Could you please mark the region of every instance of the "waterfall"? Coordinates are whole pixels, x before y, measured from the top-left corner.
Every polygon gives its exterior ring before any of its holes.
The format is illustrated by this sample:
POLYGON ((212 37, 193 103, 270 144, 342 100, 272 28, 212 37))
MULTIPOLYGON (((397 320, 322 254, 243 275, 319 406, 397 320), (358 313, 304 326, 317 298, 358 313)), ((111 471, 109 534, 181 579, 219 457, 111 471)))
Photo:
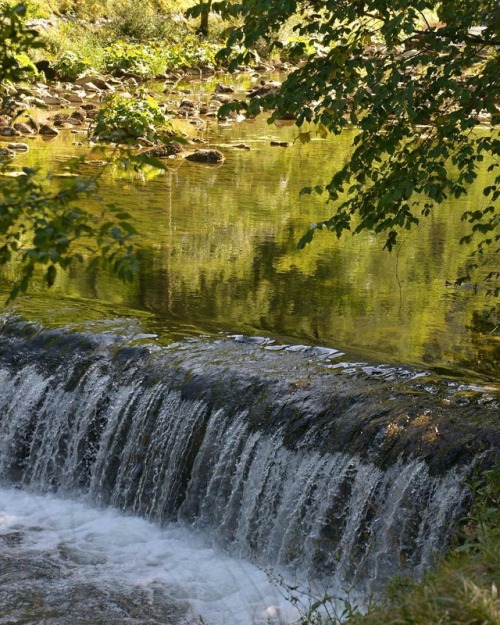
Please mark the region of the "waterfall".
MULTIPOLYGON (((478 427, 460 425, 460 436, 451 442, 449 433, 460 414, 452 399, 457 387, 443 382, 440 392, 449 399, 438 408, 439 426, 432 412, 437 392, 427 392, 418 375, 389 369, 382 380, 359 369, 340 374, 323 360, 312 361, 309 354, 271 352, 253 344, 242 346, 228 340, 197 342, 171 346, 130 346, 122 337, 42 330, 7 322, 1 335, 0 380, 0 478, 3 483, 131 512, 161 525, 174 521, 197 531, 232 554, 263 566, 280 565, 299 573, 368 591, 397 574, 422 575, 446 544, 468 501, 464 484, 475 463, 498 450, 498 438, 478 427), (451 404, 452 420, 443 409, 451 404)), ((486 393, 482 393, 483 410, 495 410, 486 393)))

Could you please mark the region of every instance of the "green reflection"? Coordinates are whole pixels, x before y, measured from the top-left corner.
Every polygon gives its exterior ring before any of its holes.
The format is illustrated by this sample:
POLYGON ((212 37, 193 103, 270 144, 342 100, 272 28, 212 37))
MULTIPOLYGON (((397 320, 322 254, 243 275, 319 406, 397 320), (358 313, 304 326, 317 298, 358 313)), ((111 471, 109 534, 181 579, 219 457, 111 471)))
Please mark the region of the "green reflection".
MULTIPOLYGON (((328 345, 378 360, 422 364, 493 376, 498 362, 499 338, 483 318, 483 312, 492 306, 482 291, 458 290, 445 285, 463 272, 471 250, 457 242, 468 230, 458 217, 484 199, 473 192, 463 200, 446 203, 416 229, 405 236, 397 254, 382 251, 383 241, 367 233, 338 240, 331 233, 320 233, 306 250, 296 251, 295 244, 311 222, 330 216, 332 208, 317 197, 298 197, 302 186, 328 181, 334 168, 339 167, 350 153, 353 131, 327 141, 317 139, 303 146, 297 141, 287 148, 270 147, 271 139, 293 142, 298 130, 293 127, 270 127, 262 119, 222 128, 215 123, 199 133, 226 152, 226 161, 222 167, 207 167, 183 161, 168 161, 168 172, 152 176, 149 181, 118 175, 106 175, 101 186, 102 202, 114 201, 134 214, 145 251, 140 274, 134 284, 125 286, 97 269, 91 273, 76 267, 58 278, 55 288, 45 296, 39 285, 36 297, 15 304, 38 318, 56 315, 58 307, 63 311, 56 320, 139 315, 144 323, 164 335, 205 331, 222 331, 272 335, 290 341, 328 345), (230 146, 244 141, 252 150, 243 152, 230 146)), ((45 146, 36 139, 22 163, 60 172, 64 167, 64 156, 80 154, 82 150, 72 144, 81 138, 64 132, 62 139, 45 146)), ((14 265, 5 271, 6 278, 13 277, 14 265)))

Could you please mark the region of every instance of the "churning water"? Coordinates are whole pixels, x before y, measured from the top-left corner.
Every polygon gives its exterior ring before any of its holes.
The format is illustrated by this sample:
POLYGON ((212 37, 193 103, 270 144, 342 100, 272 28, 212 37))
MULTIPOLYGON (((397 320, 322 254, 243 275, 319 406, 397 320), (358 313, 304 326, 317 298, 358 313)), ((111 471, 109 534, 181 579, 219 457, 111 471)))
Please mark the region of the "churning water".
POLYGON ((68 598, 83 611, 75 616, 89 623, 109 623, 111 618, 130 618, 139 597, 144 622, 202 623, 223 625, 268 623, 271 617, 292 619, 295 615, 292 607, 269 581, 265 573, 247 562, 225 555, 189 530, 173 524, 160 528, 142 519, 122 514, 114 510, 93 508, 76 501, 3 488, 0 492, 0 532, 2 581, 0 622, 17 622, 14 617, 29 616, 38 624, 49 616, 63 623, 68 623, 68 598), (93 592, 103 594, 110 589, 123 596, 113 610, 101 607, 102 597, 92 597, 93 592), (11 596, 16 591, 23 594, 23 600, 12 606, 13 614, 4 613, 9 601, 7 590, 11 596), (9 557, 15 560, 15 570, 10 564, 9 557), (56 602, 50 600, 51 595, 55 595, 56 602), (61 590, 66 600, 61 600, 61 590))

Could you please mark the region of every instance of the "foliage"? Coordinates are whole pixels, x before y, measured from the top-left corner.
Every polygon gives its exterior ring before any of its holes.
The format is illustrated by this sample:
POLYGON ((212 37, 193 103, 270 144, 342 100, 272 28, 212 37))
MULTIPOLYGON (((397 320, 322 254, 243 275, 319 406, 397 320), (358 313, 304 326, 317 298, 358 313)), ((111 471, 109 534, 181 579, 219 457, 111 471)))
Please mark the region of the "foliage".
MULTIPOLYGON (((229 58, 236 44, 247 49, 233 60, 233 66, 249 60, 249 51, 263 37, 279 47, 281 43, 272 37, 288 19, 300 17, 294 29, 298 38, 294 51, 296 57, 305 55, 305 62, 284 81, 280 90, 245 103, 223 106, 219 114, 224 115, 231 109, 246 109, 249 114, 272 109, 271 123, 286 114, 292 114, 300 127, 306 122, 316 123, 319 134, 339 133, 350 124, 359 128, 350 160, 334 174, 330 182, 306 188, 303 193, 320 193, 336 204, 334 215, 314 225, 300 241, 299 248, 309 243, 318 229, 327 229, 340 237, 345 231, 359 232, 365 229, 388 233, 385 246, 389 251, 396 245, 400 231, 416 226, 422 217, 427 217, 448 197, 460 198, 476 178, 483 161, 499 154, 500 142, 493 132, 479 128, 485 118, 495 127, 500 118, 497 106, 500 62, 497 50, 500 43, 500 9, 493 0, 454 0, 441 4, 437 0, 395 1, 369 0, 363 2, 287 0, 276 4, 265 0, 223 1, 211 5, 224 16, 243 19, 242 25, 231 30, 222 56, 229 58), (442 22, 432 25, 429 20, 430 11, 435 11, 442 22)), ((478 245, 479 252, 499 239, 498 229, 499 216, 494 207, 500 195, 498 162, 489 164, 489 181, 484 189, 484 204, 461 216, 471 224, 471 233, 463 242, 471 242, 475 234, 482 235, 478 245)), ((309 130, 298 137, 304 142, 312 138, 309 130)))
MULTIPOLYGON (((58 268, 66 268, 74 262, 82 262, 85 257, 93 257, 94 261, 103 260, 122 280, 130 280, 137 269, 137 253, 129 241, 136 233, 129 221, 129 215, 112 206, 107 206, 102 218, 96 218, 79 206, 80 202, 96 195, 98 177, 86 178, 75 177, 57 189, 53 181, 40 181, 35 170, 26 167, 16 176, 12 176, 6 157, 0 157, 0 266, 19 258, 22 263, 19 279, 11 291, 10 300, 26 290, 37 267, 43 268, 45 281, 50 287, 54 282, 58 268)), ((26 8, 24 4, 9 6, 3 3, 0 18, 0 33, 2 37, 0 51, 0 64, 2 80, 16 82, 25 77, 25 66, 18 60, 24 51, 42 46, 36 33, 25 25, 26 8)))
POLYGON ((129 43, 118 40, 106 48, 106 71, 115 74, 125 72, 144 78, 157 76, 177 69, 203 66, 212 68, 217 65, 216 56, 220 49, 220 45, 208 42, 202 42, 195 36, 184 33, 180 41, 171 40, 167 43, 161 42, 153 42, 147 45, 138 43, 129 43))
POLYGON ((54 282, 58 267, 65 269, 75 262, 83 262, 86 255, 100 256, 121 279, 130 280, 137 269, 137 255, 130 243, 130 239, 136 232, 129 222, 129 215, 108 204, 106 212, 113 214, 116 221, 107 221, 104 217, 97 219, 76 204, 86 198, 94 196, 97 190, 96 178, 76 178, 57 190, 52 190, 50 184, 39 182, 36 170, 24 167, 21 176, 14 178, 5 178, 0 181, 0 232, 3 244, 0 248, 0 266, 20 256, 22 262, 21 276, 13 288, 9 299, 15 298, 18 294, 26 291, 37 266, 43 267, 45 282, 50 287, 54 282))
POLYGON ((111 140, 132 141, 142 137, 154 142, 167 138, 172 134, 173 129, 170 121, 154 99, 148 96, 141 98, 132 98, 117 94, 113 94, 107 98, 97 115, 94 133, 101 138, 107 138, 111 140))
POLYGON ((147 45, 136 43, 129 43, 119 40, 114 42, 106 48, 106 71, 115 74, 126 72, 143 78, 155 76, 165 72, 165 68, 164 52, 160 44, 154 43, 147 45))
POLYGON ((82 24, 77 21, 69 20, 65 21, 57 21, 56 26, 40 33, 43 44, 45 56, 54 57, 53 63, 63 80, 72 80, 80 73, 105 72, 105 46, 102 41, 98 29, 82 24))
POLYGON ((91 72, 95 71, 90 62, 83 58, 79 57, 73 52, 69 51, 66 51, 57 57, 53 65, 53 69, 57 72, 58 77, 62 80, 73 81, 86 72, 91 72))
POLYGON ((120 2, 114 2, 111 6, 109 14, 110 20, 108 26, 117 38, 125 38, 142 42, 146 42, 152 39, 159 38, 165 35, 166 20, 150 2, 141 2, 139 3, 135 0, 120 0, 120 2))
POLYGON ((0 7, 0 81, 19 82, 29 77, 33 71, 33 66, 26 55, 26 50, 38 48, 42 45, 38 39, 36 31, 26 26, 25 21, 27 10, 25 4, 21 3, 11 7, 8 2, 3 2, 0 7))
POLYGON ((215 68, 218 64, 217 55, 222 47, 218 44, 212 43, 205 41, 200 41, 198 37, 192 35, 186 36, 179 42, 167 46, 164 52, 168 70, 193 67, 206 67, 215 68))

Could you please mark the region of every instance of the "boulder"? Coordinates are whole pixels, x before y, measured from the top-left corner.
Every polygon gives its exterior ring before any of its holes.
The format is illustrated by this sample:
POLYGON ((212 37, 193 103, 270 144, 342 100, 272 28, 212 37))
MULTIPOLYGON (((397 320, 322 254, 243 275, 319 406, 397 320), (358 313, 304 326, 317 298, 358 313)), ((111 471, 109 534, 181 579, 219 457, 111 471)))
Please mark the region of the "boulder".
POLYGON ((59 135, 59 132, 55 127, 48 124, 43 124, 40 126, 39 133, 40 135, 49 136, 55 136, 59 135))
POLYGON ((114 88, 111 84, 101 77, 94 75, 90 75, 77 79, 75 82, 76 85, 82 86, 86 89, 89 84, 96 88, 100 90, 114 90, 114 88))
POLYGON ((3 136, 11 137, 16 136, 21 136, 20 132, 14 128, 9 126, 5 126, 0 128, 0 135, 3 136))
POLYGON ((175 156, 185 151, 183 147, 179 142, 172 141, 168 143, 155 146, 142 153, 152 157, 161 158, 175 156))
POLYGON ((44 103, 45 105, 52 106, 57 106, 61 105, 61 98, 55 96, 49 95, 43 95, 41 99, 44 103))
POLYGON ((222 152, 216 149, 205 149, 201 150, 197 150, 189 154, 184 158, 192 162, 212 164, 216 164, 224 162, 225 158, 222 152))
POLYGON ((233 93, 236 91, 235 90, 232 86, 223 84, 224 83, 217 83, 215 88, 215 92, 219 94, 228 94, 233 93))
POLYGON ((20 122, 18 122, 13 125, 14 128, 22 134, 34 134, 34 130, 31 126, 26 123, 20 122))
POLYGON ((73 104, 82 104, 83 102, 83 97, 76 93, 72 92, 67 92, 64 97, 70 102, 73 104))
POLYGON ((76 120, 80 122, 84 122, 87 117, 87 112, 83 109, 75 109, 77 110, 73 111, 70 117, 71 119, 76 120))
POLYGON ((12 142, 7 145, 7 148, 16 152, 25 152, 29 150, 29 146, 25 143, 16 142, 12 142))

